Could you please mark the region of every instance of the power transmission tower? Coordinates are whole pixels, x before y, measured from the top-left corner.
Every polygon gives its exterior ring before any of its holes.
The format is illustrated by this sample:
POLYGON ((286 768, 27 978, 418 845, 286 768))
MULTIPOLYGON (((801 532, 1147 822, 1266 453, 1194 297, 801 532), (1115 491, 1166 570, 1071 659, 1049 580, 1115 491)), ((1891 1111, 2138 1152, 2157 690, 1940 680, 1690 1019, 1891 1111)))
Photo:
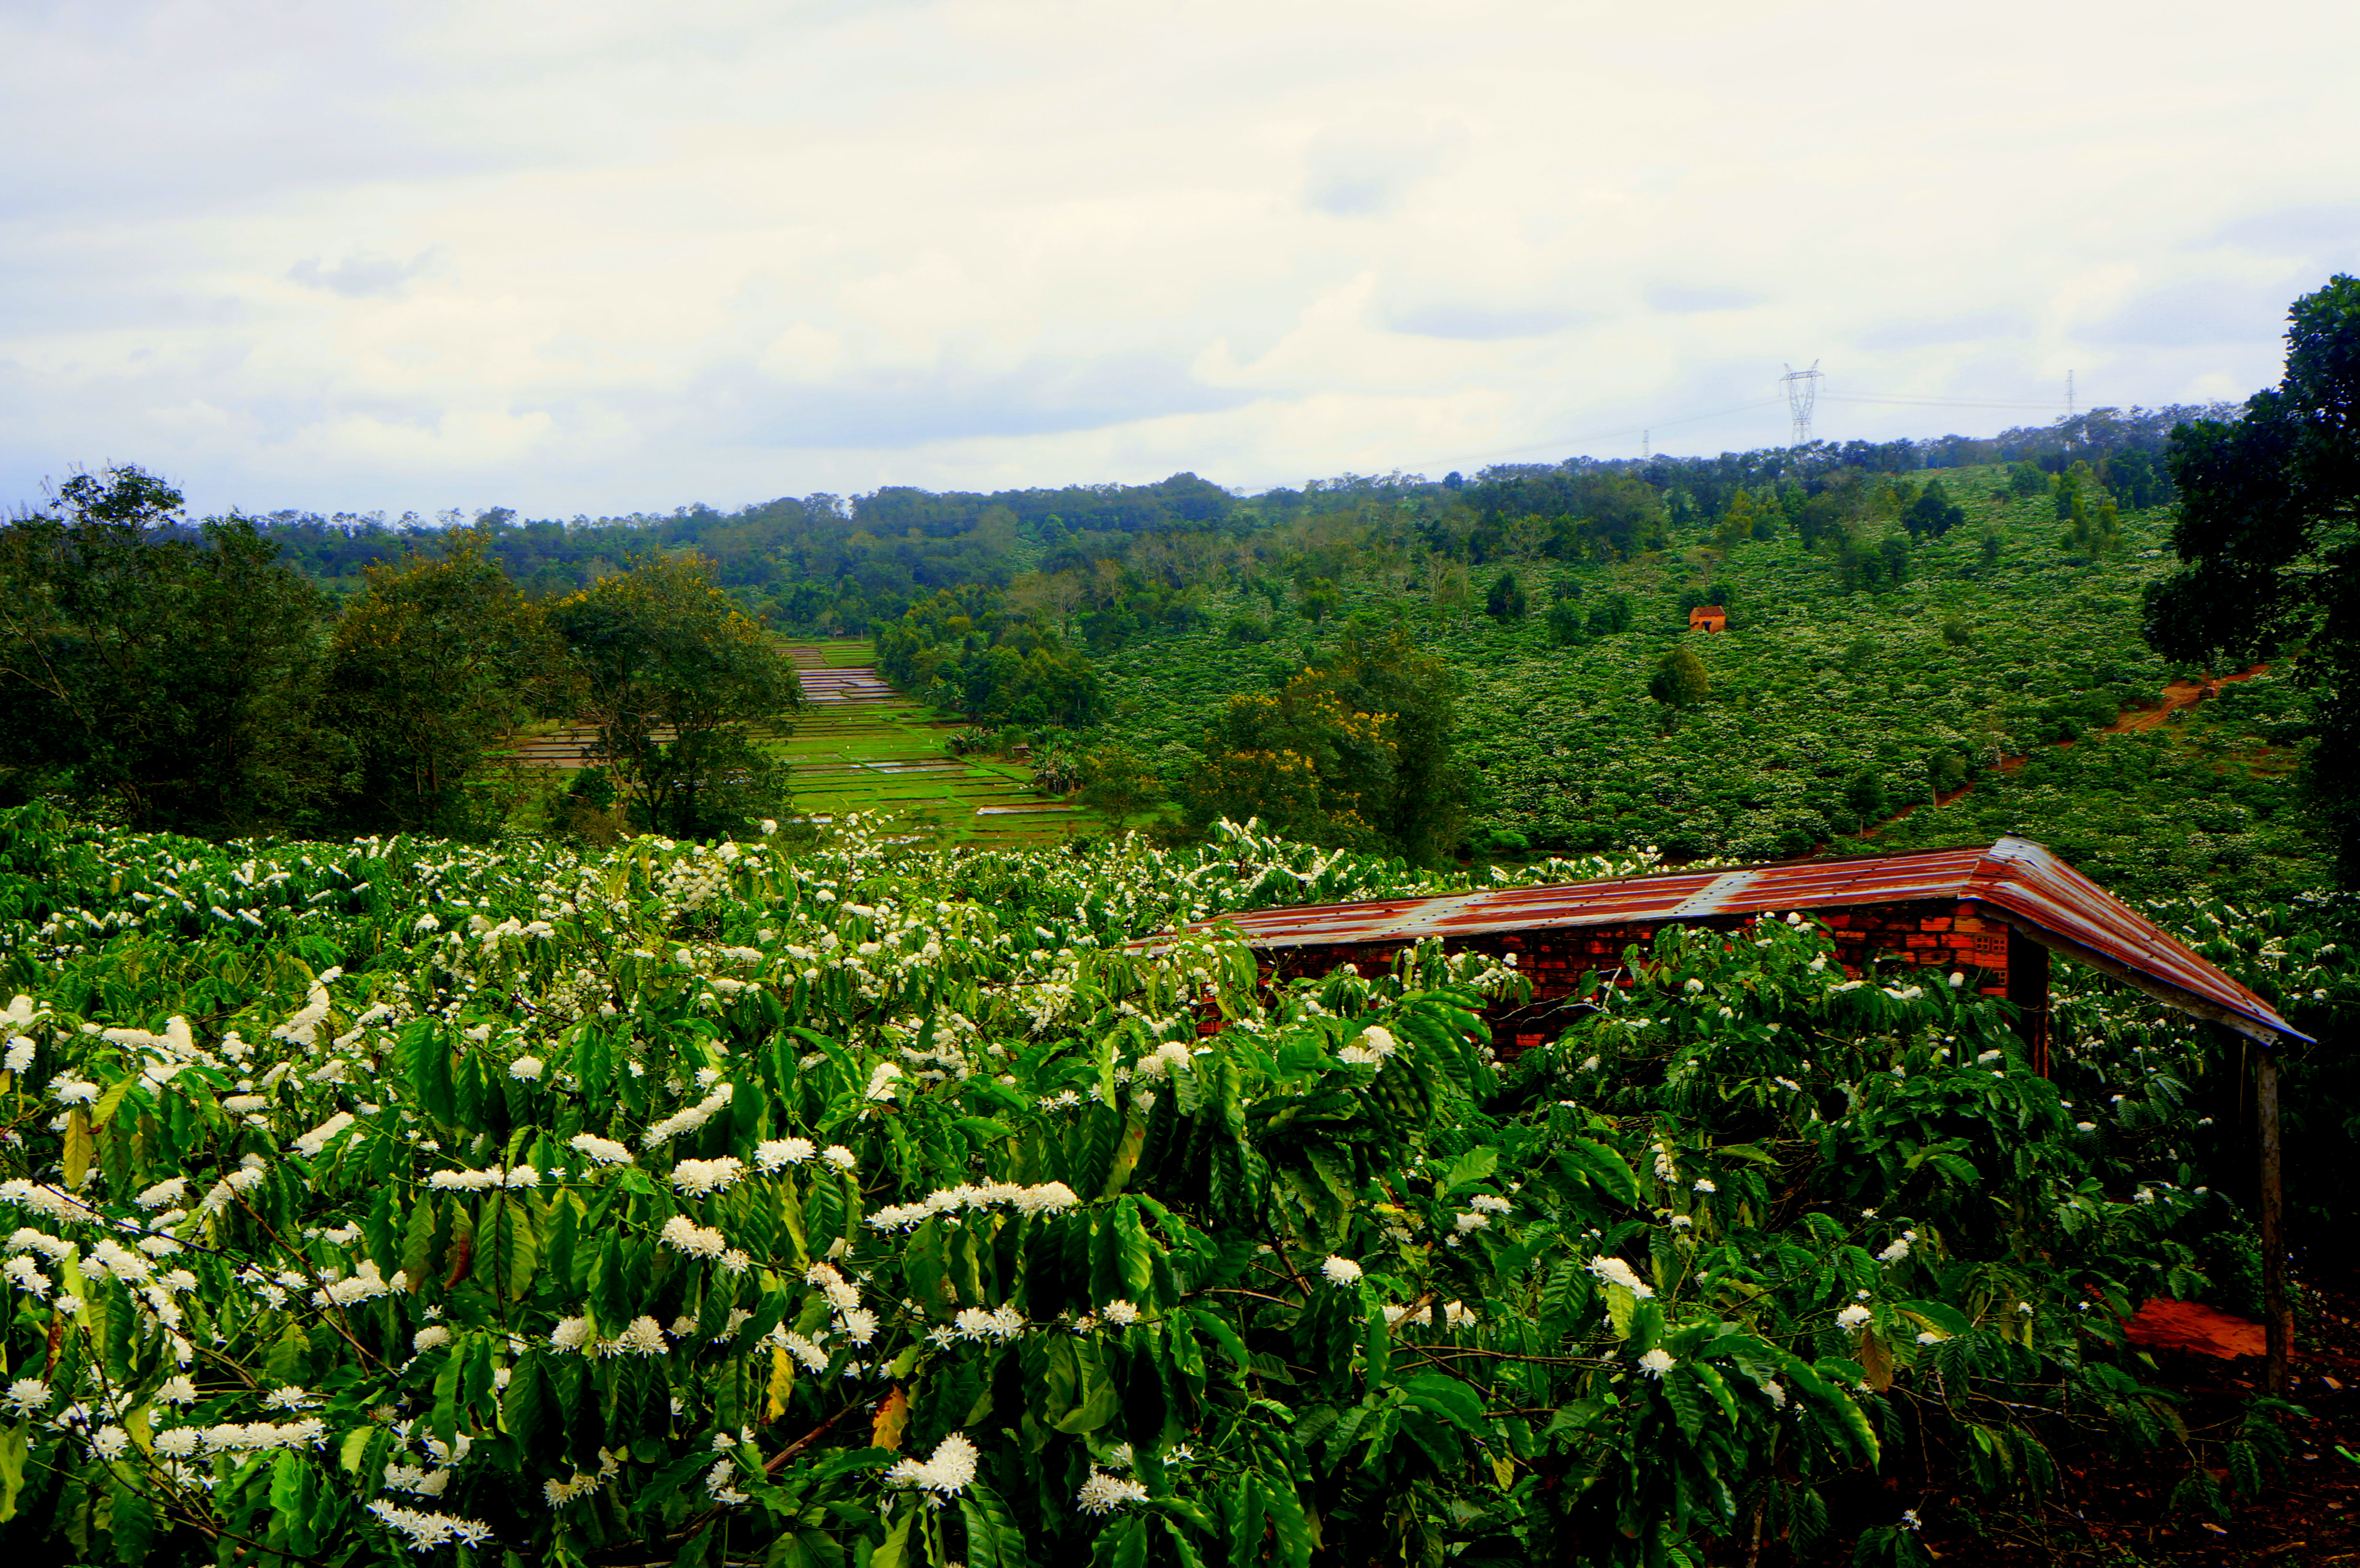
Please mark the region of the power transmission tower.
POLYGON ((1793 421, 1793 444, 1797 447, 1808 445, 1812 440, 1811 419, 1816 396, 1816 384, 1822 375, 1815 360, 1808 369, 1797 372, 1788 365, 1781 381, 1786 388, 1793 421))

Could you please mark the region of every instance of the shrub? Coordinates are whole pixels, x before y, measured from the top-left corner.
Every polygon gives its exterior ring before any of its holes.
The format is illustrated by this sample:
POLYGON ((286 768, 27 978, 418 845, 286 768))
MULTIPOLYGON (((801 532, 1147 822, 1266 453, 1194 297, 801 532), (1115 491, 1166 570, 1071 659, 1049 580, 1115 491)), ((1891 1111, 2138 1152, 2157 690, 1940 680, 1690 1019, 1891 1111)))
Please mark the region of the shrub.
POLYGON ((1545 616, 1546 624, 1553 640, 1559 647, 1579 646, 1590 639, 1590 620, 1576 598, 1562 597, 1551 604, 1545 616))
POLYGON ((1503 572, 1492 583, 1487 593, 1486 601, 1487 613, 1497 620, 1521 620, 1526 615, 1528 605, 1527 597, 1519 579, 1513 571, 1503 572))

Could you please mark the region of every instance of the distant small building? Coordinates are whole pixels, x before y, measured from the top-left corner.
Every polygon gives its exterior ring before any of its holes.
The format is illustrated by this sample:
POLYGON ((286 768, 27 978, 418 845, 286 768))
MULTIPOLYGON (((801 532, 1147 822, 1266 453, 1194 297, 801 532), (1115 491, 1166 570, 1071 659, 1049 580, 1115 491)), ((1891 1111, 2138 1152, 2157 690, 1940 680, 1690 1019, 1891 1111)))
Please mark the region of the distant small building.
POLYGON ((1721 605, 1703 605, 1691 609, 1689 618, 1689 630, 1696 631, 1721 632, 1726 630, 1727 613, 1721 605))

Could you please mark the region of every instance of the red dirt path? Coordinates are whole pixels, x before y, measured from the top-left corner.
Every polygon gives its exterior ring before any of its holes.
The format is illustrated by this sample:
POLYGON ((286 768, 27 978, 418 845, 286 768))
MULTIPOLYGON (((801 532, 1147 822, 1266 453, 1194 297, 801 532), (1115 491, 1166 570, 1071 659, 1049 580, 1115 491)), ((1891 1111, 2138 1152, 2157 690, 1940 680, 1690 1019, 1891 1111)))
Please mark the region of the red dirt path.
MULTIPOLYGON (((2246 669, 2212 678, 2210 681, 2182 679, 2167 683, 2155 706, 2123 710, 2114 722, 2092 733, 2105 735, 2141 732, 2161 727, 2174 713, 2191 708, 2203 700, 2208 683, 2216 691, 2219 686, 2250 680, 2270 669, 2268 663, 2257 663, 2246 669)), ((1920 805, 1911 803, 1877 824, 1850 836, 1866 840, 1912 814, 1920 805)), ((1947 806, 1976 788, 1972 781, 1935 797, 1933 806, 1947 806)), ((1996 768, 2001 774, 2014 774, 2025 768, 2024 755, 2002 757, 1996 768)), ((2074 741, 2055 743, 2059 749, 2070 748, 2074 741)))

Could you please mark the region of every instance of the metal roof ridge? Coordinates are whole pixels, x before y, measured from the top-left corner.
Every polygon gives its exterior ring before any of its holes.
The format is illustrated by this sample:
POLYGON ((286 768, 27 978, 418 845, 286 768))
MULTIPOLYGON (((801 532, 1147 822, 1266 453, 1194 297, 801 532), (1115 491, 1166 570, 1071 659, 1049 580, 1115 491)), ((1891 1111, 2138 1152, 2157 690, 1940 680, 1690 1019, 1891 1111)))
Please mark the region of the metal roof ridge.
POLYGON ((2201 1008, 2235 1014, 2283 1038, 2316 1044, 2316 1040, 2294 1029, 2267 1000, 2206 959, 2041 844, 2017 835, 2004 835, 1991 845, 1975 867, 1980 875, 1985 863, 1997 862, 2000 874, 1991 878, 1991 893, 1976 899, 1998 906, 2015 923, 2031 927, 2074 957, 2153 995, 2161 988, 2195 1000, 2201 1008), (2131 923, 2106 922, 2105 933, 2136 949, 2147 962, 2142 967, 2126 964, 2043 919, 2020 867, 2034 866, 2080 885, 2078 891, 2097 896, 2131 923), (2199 978, 2217 977, 2235 994, 2224 998, 2191 986, 2172 976, 2183 963, 2196 964, 2199 978))

